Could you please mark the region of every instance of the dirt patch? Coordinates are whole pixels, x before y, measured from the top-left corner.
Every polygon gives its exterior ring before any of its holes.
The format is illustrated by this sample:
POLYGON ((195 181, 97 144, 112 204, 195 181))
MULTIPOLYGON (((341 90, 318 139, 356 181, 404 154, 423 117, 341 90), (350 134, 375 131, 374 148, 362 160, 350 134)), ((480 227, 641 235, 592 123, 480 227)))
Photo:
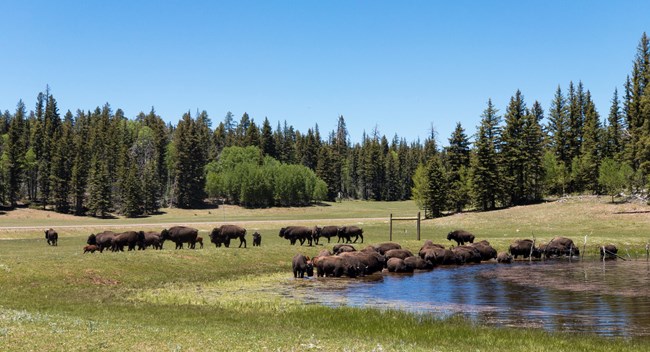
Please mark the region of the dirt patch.
POLYGON ((121 284, 121 282, 117 280, 112 279, 103 277, 99 275, 96 271, 91 269, 87 269, 84 273, 84 279, 88 280, 94 284, 94 285, 109 286, 115 286, 121 284))

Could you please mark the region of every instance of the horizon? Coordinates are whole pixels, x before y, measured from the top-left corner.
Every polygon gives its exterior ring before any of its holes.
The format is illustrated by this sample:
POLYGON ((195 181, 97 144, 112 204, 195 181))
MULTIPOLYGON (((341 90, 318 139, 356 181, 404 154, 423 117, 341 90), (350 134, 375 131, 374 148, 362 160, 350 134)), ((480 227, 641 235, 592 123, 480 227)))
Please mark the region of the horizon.
POLYGON ((461 122, 468 136, 472 137, 489 98, 502 116, 511 96, 520 89, 528 107, 539 100, 548 118, 548 110, 558 84, 566 94, 570 81, 581 82, 590 91, 602 121, 606 119, 615 88, 621 97, 640 36, 649 29, 645 15, 650 11, 650 3, 641 1, 609 2, 541 2, 523 4, 511 1, 494 4, 467 1, 448 4, 416 1, 402 4, 380 1, 309 3, 247 1, 232 3, 194 2, 190 4, 174 1, 152 7, 147 3, 114 2, 103 4, 37 2, 2 4, 3 13, 14 14, 0 23, 6 54, 0 57, 0 76, 5 83, 0 89, 0 109, 12 112, 20 99, 32 111, 38 94, 49 85, 62 117, 66 111, 87 110, 109 103, 114 111, 120 107, 130 119, 153 108, 167 122, 176 125, 186 111, 207 110, 214 129, 230 110, 238 122, 245 111, 260 126, 266 116, 274 129, 285 121, 301 133, 318 125, 322 138, 335 129, 339 115, 344 117, 351 143, 361 142, 362 133, 371 134, 375 128, 390 140, 396 135, 411 142, 428 138, 432 126, 436 130, 438 146, 445 146, 457 122, 461 122))

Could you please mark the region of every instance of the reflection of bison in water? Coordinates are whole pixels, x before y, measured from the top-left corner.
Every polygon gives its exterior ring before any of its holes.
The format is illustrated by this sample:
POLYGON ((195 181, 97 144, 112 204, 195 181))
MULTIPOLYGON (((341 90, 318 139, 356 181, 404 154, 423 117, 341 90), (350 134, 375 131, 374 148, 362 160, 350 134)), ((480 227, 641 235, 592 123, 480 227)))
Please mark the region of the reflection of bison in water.
POLYGON ((601 259, 617 259, 618 255, 617 254, 618 251, 616 246, 612 244, 608 244, 610 245, 601 246, 600 249, 600 255, 601 259))
POLYGON ((47 241, 48 245, 57 246, 58 244, 58 233, 54 230, 50 228, 50 229, 44 231, 45 233, 45 238, 47 241))
POLYGON ((509 253, 516 259, 520 254, 524 258, 528 258, 532 255, 533 258, 541 258, 542 252, 538 248, 534 247, 533 241, 529 239, 525 239, 521 240, 517 240, 509 246, 509 253))
POLYGON ((556 237, 551 240, 544 248, 545 257, 547 258, 551 257, 568 256, 580 256, 579 249, 575 245, 572 240, 564 237, 556 237))
POLYGON ((246 229, 240 226, 236 225, 224 225, 213 229, 210 235, 211 242, 215 244, 216 247, 220 247, 222 243, 225 247, 229 247, 231 240, 238 238, 240 241, 239 249, 243 245, 246 249, 246 241, 245 237, 246 233, 246 229))
POLYGON ((473 243, 475 238, 476 237, 472 234, 466 231, 462 230, 456 230, 449 233, 448 232, 447 238, 449 241, 453 240, 457 242, 457 245, 463 245, 467 242, 469 243, 473 243))
POLYGON ((183 244, 186 243, 190 244, 195 243, 198 235, 198 229, 182 226, 175 226, 168 229, 164 229, 161 233, 161 238, 164 240, 170 240, 176 244, 176 249, 183 249, 183 244))

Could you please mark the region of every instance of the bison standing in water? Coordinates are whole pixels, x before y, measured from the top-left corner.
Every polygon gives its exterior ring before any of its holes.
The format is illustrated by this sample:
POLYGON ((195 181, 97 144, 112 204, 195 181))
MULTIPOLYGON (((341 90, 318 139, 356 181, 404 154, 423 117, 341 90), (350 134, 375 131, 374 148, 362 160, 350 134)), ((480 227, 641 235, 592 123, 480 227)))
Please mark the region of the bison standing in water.
POLYGON ((170 240, 176 244, 176 249, 183 249, 183 243, 196 243, 196 239, 198 235, 198 229, 182 226, 175 226, 168 229, 164 229, 161 233, 161 240, 170 240))
POLYGON ((294 278, 304 278, 305 274, 309 277, 309 276, 313 276, 313 264, 311 259, 307 256, 301 254, 297 254, 292 258, 292 263, 294 278))
POLYGON ((617 259, 618 255, 617 254, 618 251, 616 246, 612 244, 611 244, 600 247, 600 255, 601 259, 617 259))
POLYGON ((517 240, 509 246, 509 253, 516 259, 520 254, 525 258, 531 256, 534 258, 541 258, 542 253, 538 248, 534 247, 533 240, 527 239, 517 240))
POLYGON ((580 255, 579 249, 577 248, 572 240, 564 237, 556 237, 551 240, 545 247, 544 252, 546 258, 552 257, 567 256, 571 257, 580 255))
POLYGON ((231 239, 239 238, 240 242, 239 248, 243 245, 246 249, 246 241, 245 237, 246 233, 246 229, 237 225, 224 225, 213 229, 210 235, 211 242, 215 244, 216 247, 220 247, 222 243, 225 247, 229 247, 231 239))
POLYGON ((58 244, 58 233, 54 230, 50 228, 51 229, 45 230, 45 238, 47 241, 48 245, 57 246, 58 244))

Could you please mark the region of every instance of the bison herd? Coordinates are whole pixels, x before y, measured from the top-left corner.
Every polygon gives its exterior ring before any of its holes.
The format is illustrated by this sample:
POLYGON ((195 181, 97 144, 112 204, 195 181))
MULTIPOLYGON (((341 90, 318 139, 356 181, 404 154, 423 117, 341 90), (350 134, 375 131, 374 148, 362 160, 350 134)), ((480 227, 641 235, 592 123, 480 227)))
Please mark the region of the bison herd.
POLYGON ((288 226, 280 229, 279 234, 280 237, 290 241, 290 245, 294 245, 298 242, 303 246, 306 242, 310 246, 319 244, 321 238, 327 238, 328 243, 330 243, 332 237, 337 237, 337 243, 355 243, 360 239, 360 243, 363 243, 363 229, 357 226, 328 226, 320 227, 316 226, 312 227, 302 226, 288 226), (355 241, 351 241, 353 237, 355 241))
MULTIPOLYGON (((174 243, 176 249, 183 249, 185 244, 191 249, 195 249, 197 244, 203 249, 203 238, 198 235, 199 230, 191 227, 181 226, 175 226, 168 229, 165 229, 160 232, 150 231, 129 231, 118 233, 111 231, 106 231, 99 233, 90 235, 87 240, 87 244, 83 249, 85 253, 99 251, 110 250, 114 252, 122 252, 126 247, 129 251, 138 249, 143 250, 150 247, 154 249, 162 250, 165 241, 169 241, 174 243)), ((236 225, 223 225, 212 230, 210 234, 210 240, 217 247, 225 246, 229 248, 231 239, 240 239, 240 246, 246 247, 246 229, 236 225)), ((261 246, 261 235, 256 232, 253 235, 253 246, 261 246)), ((46 230, 46 239, 49 233, 46 230)))
MULTIPOLYGON (((537 258, 568 257, 579 256, 580 252, 571 239, 560 237, 553 238, 550 242, 536 247, 534 241, 529 239, 517 240, 510 245, 509 251, 499 253, 485 240, 474 242, 475 236, 463 230, 459 230, 448 233, 447 239, 456 241, 458 245, 447 248, 443 245, 434 243, 430 240, 425 241, 417 253, 412 252, 397 243, 389 242, 371 245, 359 250, 349 244, 336 244, 331 251, 325 249, 320 251, 318 255, 312 258, 299 254, 294 256, 292 262, 294 277, 312 276, 315 268, 317 277, 337 277, 346 276, 351 278, 369 275, 378 272, 384 271, 399 273, 409 273, 418 270, 430 270, 437 266, 470 264, 491 261, 507 264, 519 256, 526 258, 537 258)), ((601 258, 608 259, 616 259, 617 248, 612 245, 601 247, 601 258)))

